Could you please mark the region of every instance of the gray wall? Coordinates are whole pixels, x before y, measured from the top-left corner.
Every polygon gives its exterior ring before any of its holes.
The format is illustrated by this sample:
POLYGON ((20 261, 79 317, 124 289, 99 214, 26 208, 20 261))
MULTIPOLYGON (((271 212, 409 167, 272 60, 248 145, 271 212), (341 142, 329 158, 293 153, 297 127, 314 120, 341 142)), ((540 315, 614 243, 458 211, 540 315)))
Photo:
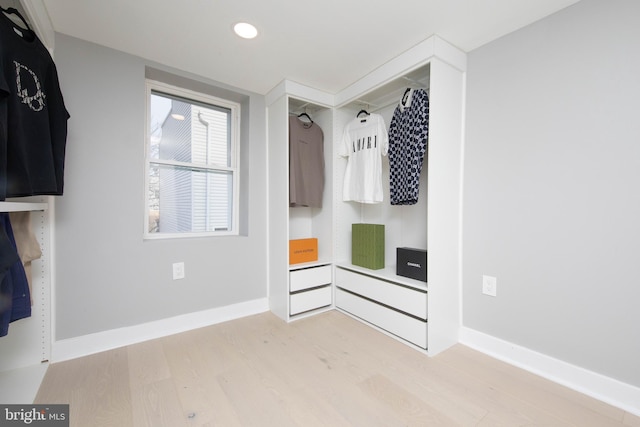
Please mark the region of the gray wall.
POLYGON ((233 95, 242 103, 242 197, 241 236, 143 241, 145 94, 145 66, 155 67, 154 77, 163 76, 170 70, 135 57, 57 33, 55 56, 66 104, 70 114, 65 173, 65 194, 55 202, 55 340, 65 339, 266 297, 266 160, 266 130, 264 97, 221 85, 176 71, 183 78, 190 78, 195 86, 211 85, 213 93, 233 95), (185 262, 186 279, 172 281, 172 262, 185 262))
POLYGON ((584 0, 560 12, 469 53, 468 92, 464 188, 463 259, 463 325, 636 386, 640 386, 640 192, 640 6, 637 0, 584 0), (482 274, 497 276, 497 298, 481 295, 482 274))

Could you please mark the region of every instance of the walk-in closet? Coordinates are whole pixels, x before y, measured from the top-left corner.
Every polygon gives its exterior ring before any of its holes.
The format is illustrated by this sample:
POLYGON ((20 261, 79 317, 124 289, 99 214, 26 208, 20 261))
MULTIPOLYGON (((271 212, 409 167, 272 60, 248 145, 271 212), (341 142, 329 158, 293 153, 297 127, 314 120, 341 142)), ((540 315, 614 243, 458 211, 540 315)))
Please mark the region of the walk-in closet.
POLYGON ((463 90, 466 58, 463 53, 434 36, 364 77, 338 94, 331 95, 286 80, 267 95, 268 123, 270 209, 269 213, 270 249, 269 301, 272 312, 288 321, 311 315, 332 308, 340 310, 420 350, 435 354, 456 343, 459 322, 460 205, 461 185, 463 90), (429 96, 429 137, 420 180, 418 201, 410 205, 391 205, 389 199, 389 158, 382 157, 382 177, 384 200, 380 203, 362 203, 342 200, 347 159, 340 154, 345 126, 360 115, 375 113, 383 117, 388 130, 396 107, 406 92, 424 90, 429 96), (324 130, 325 190, 322 208, 289 207, 289 144, 288 119, 306 113, 324 130), (373 269, 353 265, 351 226, 358 223, 384 225, 384 269, 373 269), (427 282, 396 275, 396 250, 399 246, 427 250, 427 282), (315 238, 318 242, 318 260, 312 263, 297 265, 288 263, 289 240, 315 238))

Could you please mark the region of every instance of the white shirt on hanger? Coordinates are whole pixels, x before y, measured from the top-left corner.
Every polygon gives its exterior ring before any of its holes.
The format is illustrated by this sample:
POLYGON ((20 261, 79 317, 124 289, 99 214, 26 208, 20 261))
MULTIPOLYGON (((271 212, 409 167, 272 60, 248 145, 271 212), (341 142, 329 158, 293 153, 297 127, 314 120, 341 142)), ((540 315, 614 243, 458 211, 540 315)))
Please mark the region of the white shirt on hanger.
POLYGON ((343 201, 354 201, 362 203, 379 203, 383 201, 382 172, 382 156, 387 156, 388 146, 388 135, 383 117, 378 114, 371 114, 365 117, 358 117, 348 123, 344 130, 341 148, 339 154, 348 159, 344 180, 343 195, 343 201))

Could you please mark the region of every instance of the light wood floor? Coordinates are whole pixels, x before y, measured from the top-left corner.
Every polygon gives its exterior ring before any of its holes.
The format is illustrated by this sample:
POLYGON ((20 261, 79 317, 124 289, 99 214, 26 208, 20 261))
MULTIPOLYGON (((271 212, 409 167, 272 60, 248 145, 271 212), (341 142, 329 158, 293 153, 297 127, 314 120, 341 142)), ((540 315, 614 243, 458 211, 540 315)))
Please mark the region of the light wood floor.
POLYGON ((70 403, 71 427, 113 426, 117 427, 136 426, 278 426, 487 426, 640 426, 640 418, 459 345, 431 358, 337 311, 332 311, 286 325, 270 312, 78 359, 51 365, 36 398, 36 404, 70 403))

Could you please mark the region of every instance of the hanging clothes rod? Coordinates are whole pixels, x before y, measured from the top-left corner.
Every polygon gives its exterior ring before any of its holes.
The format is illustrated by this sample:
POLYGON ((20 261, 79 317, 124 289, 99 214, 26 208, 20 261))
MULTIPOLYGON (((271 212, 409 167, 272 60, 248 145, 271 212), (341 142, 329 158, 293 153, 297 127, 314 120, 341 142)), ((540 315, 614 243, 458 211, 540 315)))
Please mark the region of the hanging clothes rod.
POLYGON ((362 100, 357 100, 353 102, 360 105, 362 109, 364 109, 368 111, 371 108, 375 108, 379 106, 362 100))
MULTIPOLYGON (((404 89, 402 91, 398 91, 398 99, 394 98, 390 101, 383 104, 373 104, 360 100, 355 101, 355 103, 366 107, 365 109, 369 112, 377 112, 386 108, 390 106, 398 104, 399 100, 403 93, 404 89)), ((429 95, 429 88, 425 87, 425 85, 420 85, 419 89, 424 89, 429 95)), ((407 78, 406 79, 416 82, 417 81, 407 78)))
POLYGON ((428 87, 426 84, 419 81, 406 76, 402 76, 403 79, 415 86, 417 86, 417 88, 428 89, 428 87))
POLYGON ((306 102, 302 104, 290 106, 291 111, 297 111, 298 114, 304 112, 310 114, 321 111, 325 110, 330 107, 322 105, 317 104, 312 102, 306 102))

